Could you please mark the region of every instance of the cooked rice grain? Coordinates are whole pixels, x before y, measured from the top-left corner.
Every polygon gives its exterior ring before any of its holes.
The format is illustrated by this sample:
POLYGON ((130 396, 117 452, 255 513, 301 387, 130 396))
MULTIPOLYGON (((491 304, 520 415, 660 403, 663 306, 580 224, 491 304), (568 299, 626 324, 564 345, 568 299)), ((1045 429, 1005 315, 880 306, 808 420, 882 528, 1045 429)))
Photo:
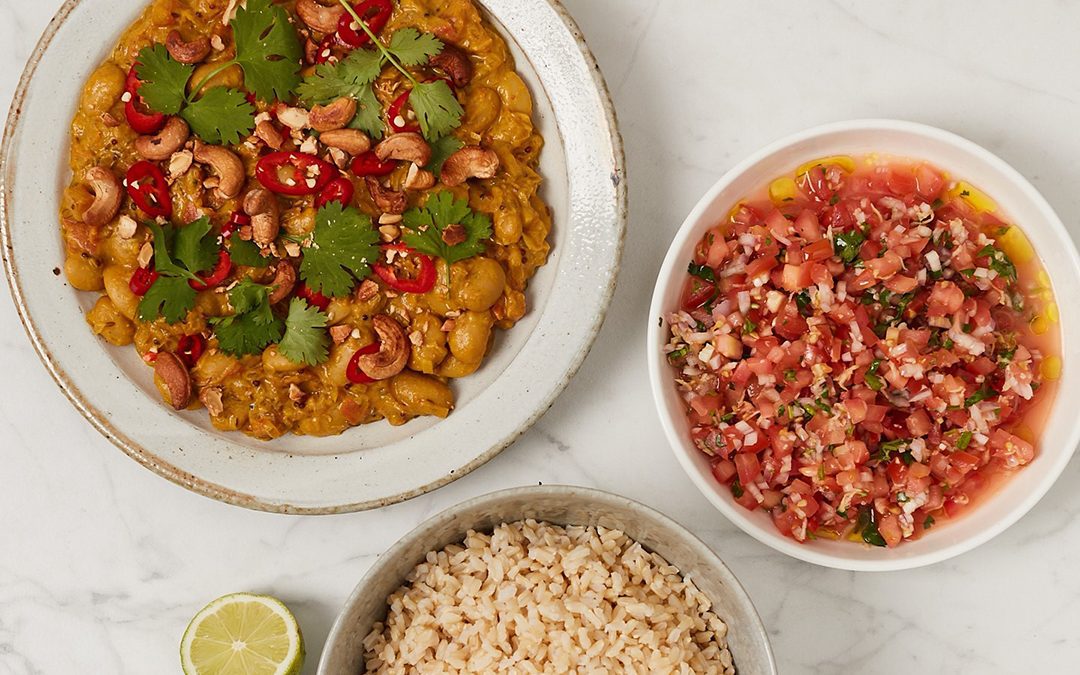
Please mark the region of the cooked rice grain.
POLYGON ((407 576, 407 582, 389 597, 386 623, 376 623, 364 641, 366 673, 625 673, 735 673, 726 640, 727 626, 711 609, 710 601, 661 556, 647 551, 621 532, 594 527, 562 527, 529 520, 498 526, 491 535, 470 531, 462 544, 431 553, 407 576))

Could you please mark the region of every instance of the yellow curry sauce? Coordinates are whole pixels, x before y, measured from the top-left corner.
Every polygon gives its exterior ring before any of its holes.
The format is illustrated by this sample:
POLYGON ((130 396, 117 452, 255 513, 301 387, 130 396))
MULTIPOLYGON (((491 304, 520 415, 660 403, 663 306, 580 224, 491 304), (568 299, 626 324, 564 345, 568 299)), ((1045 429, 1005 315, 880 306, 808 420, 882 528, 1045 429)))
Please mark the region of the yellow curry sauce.
MULTIPOLYGON (((532 275, 547 260, 550 211, 539 196, 538 160, 543 141, 532 124, 532 101, 504 41, 470 0, 397 0, 381 38, 411 26, 467 53, 474 69, 471 81, 454 92, 465 113, 452 133, 466 145, 492 149, 499 159, 495 176, 448 187, 440 183, 426 189, 403 189, 411 166, 405 161, 381 181, 387 189, 404 191, 410 208, 423 204, 431 193, 448 190, 491 219, 492 234, 483 253, 451 264, 436 258, 437 278, 433 289, 423 294, 395 291, 373 273, 357 283, 370 291, 332 298, 326 310, 330 341, 328 358, 317 366, 292 361, 273 344, 258 354, 235 357, 221 351, 210 320, 231 314, 227 284, 199 292, 193 309, 178 323, 139 320, 139 297, 131 288, 132 275, 147 262, 148 218, 125 195, 116 214, 99 228, 86 224, 84 216, 96 198, 86 171, 102 165, 121 179, 140 157, 133 144, 139 136, 125 120, 126 77, 141 50, 178 30, 186 41, 208 36, 214 46, 187 87, 234 55, 232 31, 223 15, 237 3, 226 0, 155 0, 123 35, 108 60, 93 72, 86 84, 71 126, 71 184, 64 190, 60 216, 67 252, 65 273, 73 288, 101 295, 86 317, 93 331, 114 346, 133 344, 149 365, 176 348, 183 335, 204 335, 206 349, 190 367, 190 408, 209 407, 214 426, 268 440, 286 434, 336 435, 349 427, 384 419, 396 426, 423 415, 447 416, 455 405, 451 380, 476 372, 491 345, 493 329, 510 329, 526 312, 525 290, 532 275), (394 376, 364 384, 351 383, 345 372, 356 351, 377 341, 372 318, 390 315, 408 337, 408 365, 394 376)), ((248 175, 241 194, 226 199, 214 188, 217 179, 206 165, 171 158, 158 163, 169 176, 174 222, 179 228, 204 214, 218 227, 243 205, 244 194, 256 186, 255 163, 270 150, 253 135, 231 149, 242 161, 248 175)), ((280 234, 264 268, 235 266, 229 282, 245 277, 264 285, 272 282, 277 266, 296 263, 284 244, 310 234, 315 226, 314 196, 280 197, 280 234)), ((356 187, 352 205, 371 217, 382 243, 398 241, 396 224, 376 204, 363 180, 343 170, 356 187)), ((325 35, 305 25, 295 13, 296 1, 282 2, 306 49, 302 75, 313 72, 312 54, 325 35)), ((385 68, 373 86, 385 112, 408 81, 392 68, 385 68)), ((286 150, 311 149, 315 134, 293 133, 282 126, 286 150)), ((244 89, 244 72, 234 65, 208 82, 244 89)), ((168 404, 174 391, 157 378, 158 387, 168 404)), ((260 101, 254 105, 264 118, 272 104, 260 101)), ((274 314, 287 312, 287 300, 274 305, 274 314)), ((331 159, 326 147, 317 144, 318 156, 331 159)))

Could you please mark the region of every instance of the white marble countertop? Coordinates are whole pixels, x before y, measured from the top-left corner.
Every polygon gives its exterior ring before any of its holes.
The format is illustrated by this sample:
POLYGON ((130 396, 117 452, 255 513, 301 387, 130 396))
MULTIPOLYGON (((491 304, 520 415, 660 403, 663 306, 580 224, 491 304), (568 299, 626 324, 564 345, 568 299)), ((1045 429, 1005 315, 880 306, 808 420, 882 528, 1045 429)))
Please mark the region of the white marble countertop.
MULTIPOLYGON (((705 539, 738 574, 762 614, 783 673, 1074 673, 1080 652, 1080 500, 1080 461, 1074 461, 1048 496, 1013 528, 987 545, 944 564, 904 573, 856 574, 819 568, 784 557, 741 533, 714 510, 685 477, 663 439, 651 402, 644 365, 644 324, 654 278, 671 235, 700 194, 739 158, 779 136, 822 122, 868 116, 909 118, 960 132, 996 151, 1034 181, 1079 237, 1080 223, 1080 39, 1080 2, 954 0, 948 3, 673 0, 567 0, 606 72, 620 116, 628 156, 631 217, 623 274, 606 325, 582 371, 547 415, 513 447, 473 474, 435 493, 380 511, 332 517, 290 517, 245 511, 191 494, 139 467, 89 427, 55 387, 27 342, 7 293, 0 294, 0 622, 0 673, 178 673, 178 642, 188 620, 205 602, 226 592, 249 590, 274 594, 294 608, 310 646, 307 671, 312 674, 329 626, 346 596, 377 555, 424 518, 452 504, 499 488, 541 482, 592 485, 640 500, 675 517, 705 539)), ((0 106, 7 109, 19 71, 61 0, 0 0, 0 106)))

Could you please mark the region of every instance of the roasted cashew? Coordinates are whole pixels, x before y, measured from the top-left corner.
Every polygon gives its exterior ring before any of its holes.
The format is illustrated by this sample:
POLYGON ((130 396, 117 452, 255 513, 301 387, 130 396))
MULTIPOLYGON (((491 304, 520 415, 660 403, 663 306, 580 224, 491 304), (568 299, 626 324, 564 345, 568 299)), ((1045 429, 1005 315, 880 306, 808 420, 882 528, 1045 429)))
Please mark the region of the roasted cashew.
POLYGON ((376 154, 381 161, 392 160, 407 161, 423 167, 430 161, 432 152, 430 147, 420 134, 411 132, 392 134, 377 145, 375 149, 376 154))
POLYGON ((313 0, 297 0, 295 9, 302 21, 309 27, 319 32, 328 34, 336 32, 340 18, 344 12, 344 8, 340 5, 330 6, 324 6, 313 0))
POLYGON ((418 190, 427 189, 433 187, 435 183, 435 177, 431 172, 420 168, 417 164, 412 164, 409 168, 403 187, 408 190, 418 190))
POLYGON ((405 193, 396 191, 383 187, 376 178, 369 176, 365 178, 365 183, 375 204, 383 213, 402 214, 406 210, 407 204, 407 199, 405 193))
POLYGON ((498 156, 494 151, 477 146, 467 146, 457 151, 448 158, 443 165, 440 174, 440 179, 442 183, 450 187, 461 185, 470 178, 478 178, 485 179, 492 178, 498 170, 500 163, 498 156))
POLYGON ((284 137, 272 122, 266 120, 256 123, 255 136, 261 140, 269 147, 274 150, 280 150, 284 143, 284 137))
POLYGON ((192 391, 190 375, 186 366, 176 355, 170 352, 159 352, 155 360, 154 374, 161 379, 169 393, 169 402, 175 410, 184 410, 190 402, 192 391))
POLYGON ((112 220, 119 210, 123 195, 123 189, 116 177, 110 169, 100 166, 96 166, 87 170, 85 178, 95 196, 93 203, 86 210, 83 215, 83 223, 92 228, 99 228, 112 220))
POLYGON ((339 129, 321 133, 318 140, 328 147, 338 149, 354 156, 362 154, 371 149, 371 143, 369 137, 361 131, 354 129, 339 129))
POLYGON ((275 304, 287 298, 291 294, 297 279, 296 269, 288 261, 281 261, 277 266, 275 277, 270 283, 273 289, 269 295, 269 300, 270 304, 275 304))
POLYGON ((349 97, 341 97, 327 105, 316 105, 311 109, 308 122, 313 129, 320 132, 324 132, 342 129, 355 117, 357 109, 357 101, 349 97))
POLYGON ((252 218, 252 224, 253 239, 259 246, 267 246, 277 238, 280 227, 280 208, 276 196, 269 191, 261 188, 257 188, 248 192, 244 197, 243 206, 244 212, 252 218))
POLYGON ((194 159, 199 162, 210 166, 220 179, 217 188, 218 194, 225 199, 233 198, 239 194, 246 180, 246 176, 243 162, 236 154, 222 146, 208 145, 196 141, 194 149, 194 159))
POLYGON ((403 328, 396 320, 385 314, 373 316, 373 327, 379 338, 379 351, 373 354, 361 355, 356 362, 359 367, 368 377, 377 380, 383 380, 395 376, 405 368, 410 352, 409 342, 403 328))
POLYGON ((179 31, 174 29, 168 35, 166 39, 166 48, 171 57, 181 63, 190 65, 198 63, 205 59, 211 50, 210 40, 206 37, 201 37, 191 42, 185 42, 179 31))
POLYGON ((178 116, 171 116, 157 135, 143 135, 138 137, 134 143, 136 150, 143 158, 153 161, 162 161, 169 158, 183 147, 190 135, 190 130, 188 124, 178 116))
POLYGON ((473 76, 473 65, 467 54, 459 48, 446 44, 438 55, 429 58, 429 64, 443 71, 449 76, 455 87, 461 88, 469 84, 473 76))

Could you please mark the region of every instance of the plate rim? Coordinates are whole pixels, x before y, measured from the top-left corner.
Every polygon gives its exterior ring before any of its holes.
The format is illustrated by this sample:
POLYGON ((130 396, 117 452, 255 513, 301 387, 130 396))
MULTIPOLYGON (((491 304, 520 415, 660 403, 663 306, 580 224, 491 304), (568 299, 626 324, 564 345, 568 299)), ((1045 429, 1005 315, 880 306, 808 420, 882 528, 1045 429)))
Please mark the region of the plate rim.
MULTIPOLYGON (((400 503, 435 490, 459 479, 485 464, 515 442, 547 412, 577 372, 595 343, 611 305, 622 261, 628 221, 628 202, 625 150, 611 93, 598 64, 580 29, 560 0, 545 0, 573 39, 592 79, 604 117, 612 151, 612 181, 616 197, 612 273, 599 295, 600 307, 578 352, 570 357, 564 377, 537 404, 534 411, 514 430, 460 468, 424 485, 392 495, 363 501, 331 505, 299 506, 289 504, 287 498, 275 503, 196 476, 155 454, 116 427, 104 412, 90 403, 69 377, 42 337, 31 315, 20 280, 12 243, 8 179, 14 145, 12 141, 19 128, 25 99, 38 66, 60 29, 84 0, 66 0, 45 28, 21 73, 6 119, 0 146, 0 233, 0 260, 18 318, 35 352, 54 381, 79 413, 102 435, 125 454, 163 478, 190 491, 217 501, 257 511, 301 515, 328 515, 368 510, 400 503)), ((476 0, 485 12, 489 11, 484 0, 476 0)))

